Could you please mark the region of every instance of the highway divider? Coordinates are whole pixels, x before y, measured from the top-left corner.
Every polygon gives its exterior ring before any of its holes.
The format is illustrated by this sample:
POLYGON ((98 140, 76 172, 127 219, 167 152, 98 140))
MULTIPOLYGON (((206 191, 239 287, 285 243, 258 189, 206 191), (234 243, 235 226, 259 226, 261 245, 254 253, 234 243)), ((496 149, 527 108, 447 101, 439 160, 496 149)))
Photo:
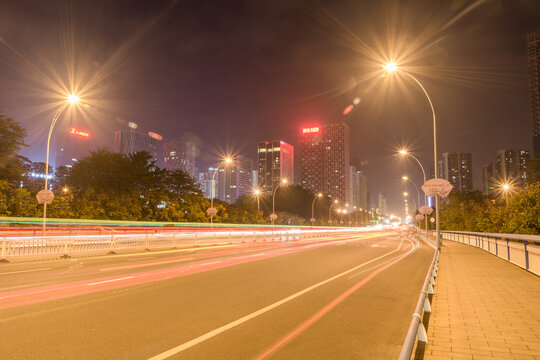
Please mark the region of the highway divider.
POLYGON ((238 229, 226 231, 220 231, 208 229, 196 232, 157 232, 137 234, 78 235, 46 236, 17 236, 0 238, 1 254, 0 261, 8 262, 10 258, 23 257, 51 258, 57 256, 66 258, 75 253, 106 252, 113 254, 118 250, 129 249, 144 249, 174 247, 188 247, 211 246, 247 243, 248 242, 264 242, 287 241, 345 235, 362 230, 351 228, 345 228, 329 230, 315 229, 311 230, 303 229, 279 229, 273 230, 265 229, 257 230, 248 228, 242 230, 238 229))

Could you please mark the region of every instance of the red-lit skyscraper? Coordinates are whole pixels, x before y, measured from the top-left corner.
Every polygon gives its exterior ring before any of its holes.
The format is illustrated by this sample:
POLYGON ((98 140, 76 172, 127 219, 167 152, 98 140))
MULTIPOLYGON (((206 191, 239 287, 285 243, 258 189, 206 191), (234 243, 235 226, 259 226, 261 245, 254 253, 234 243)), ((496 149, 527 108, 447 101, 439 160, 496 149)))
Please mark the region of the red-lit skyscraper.
POLYGON ((259 142, 257 151, 258 181, 258 187, 263 191, 269 193, 277 186, 282 179, 287 179, 289 183, 294 183, 294 147, 291 145, 283 141, 267 141, 265 142, 259 142))
POLYGON ((347 203, 351 204, 350 197, 350 178, 349 127, 344 123, 335 123, 322 126, 314 126, 303 128, 300 141, 301 149, 302 175, 302 186, 310 190, 315 193, 321 191, 325 194, 330 195, 333 199, 337 199, 343 204, 347 203))

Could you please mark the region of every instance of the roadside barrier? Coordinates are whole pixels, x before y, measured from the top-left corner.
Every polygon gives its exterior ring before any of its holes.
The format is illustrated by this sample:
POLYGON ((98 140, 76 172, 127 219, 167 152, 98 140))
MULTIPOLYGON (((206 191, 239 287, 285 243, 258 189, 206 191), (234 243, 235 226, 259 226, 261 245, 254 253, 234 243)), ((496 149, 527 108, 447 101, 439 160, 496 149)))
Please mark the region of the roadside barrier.
POLYGON ((7 262, 10 258, 30 256, 51 258, 56 255, 67 257, 71 254, 89 252, 109 252, 113 253, 118 250, 127 249, 144 249, 170 247, 193 247, 237 244, 251 242, 287 241, 309 239, 330 236, 342 236, 362 230, 352 228, 350 229, 320 230, 321 229, 308 230, 288 229, 255 231, 251 229, 244 231, 214 231, 210 230, 197 232, 150 232, 139 234, 74 235, 50 236, 12 236, 0 238, 1 253, 0 261, 7 262))
POLYGON ((497 233, 465 232, 457 231, 441 231, 442 239, 454 241, 480 248, 498 257, 514 264, 524 269, 537 275, 540 275, 540 236, 532 235, 507 234, 497 233))
MULTIPOLYGON (((428 341, 426 330, 422 320, 425 313, 431 313, 431 305, 428 296, 434 294, 435 279, 437 275, 439 254, 440 254, 439 249, 436 249, 434 256, 427 274, 414 312, 412 316, 411 322, 403 345, 399 356, 399 360, 409 360, 411 356, 416 340, 423 343, 427 343, 428 341)), ((436 248, 435 243, 428 239, 426 239, 432 246, 436 248)))

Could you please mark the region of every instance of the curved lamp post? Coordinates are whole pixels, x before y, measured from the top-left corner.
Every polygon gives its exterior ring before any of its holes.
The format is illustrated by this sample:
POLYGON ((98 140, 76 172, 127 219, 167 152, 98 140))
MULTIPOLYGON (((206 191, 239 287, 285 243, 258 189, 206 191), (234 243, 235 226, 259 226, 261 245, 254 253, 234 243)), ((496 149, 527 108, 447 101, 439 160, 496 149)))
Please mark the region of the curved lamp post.
POLYGON ((217 213, 217 208, 216 210, 213 206, 214 194, 215 185, 214 187, 215 179, 215 175, 222 165, 225 166, 229 165, 232 161, 233 161, 231 157, 226 157, 215 169, 212 176, 211 183, 211 193, 210 191, 211 199, 211 207, 207 209, 207 214, 210 215, 211 219, 211 229, 213 226, 213 218, 217 213))
MULTIPOLYGON (((433 104, 429 95, 424 87, 416 77, 409 73, 399 69, 395 63, 391 62, 382 66, 388 73, 398 72, 407 76, 413 80, 423 91, 429 103, 431 109, 433 121, 433 129, 434 149, 433 147, 434 155, 434 177, 438 179, 437 158, 437 138, 436 115, 433 104)), ((440 230, 440 224, 439 197, 435 195, 436 221, 436 237, 439 250, 441 245, 440 230)))
MULTIPOLYGON (((46 220, 47 204, 51 202, 54 197, 52 191, 48 190, 48 176, 49 162, 50 142, 53 130, 56 123, 62 113, 68 106, 76 104, 79 102, 79 98, 76 94, 72 94, 67 97, 66 102, 62 104, 58 110, 55 113, 52 120, 48 133, 46 151, 45 178, 43 194, 44 198, 43 199, 44 208, 43 209, 43 223, 42 225, 43 235, 45 235, 46 225, 46 220)), ((37 200, 40 201, 40 199, 37 200)))
POLYGON ((311 223, 314 224, 316 220, 314 216, 314 206, 317 199, 322 197, 323 195, 323 194, 319 192, 314 198, 313 202, 312 203, 312 216, 310 220, 311 223))
POLYGON ((339 201, 337 199, 335 200, 334 200, 329 208, 329 218, 328 222, 330 226, 332 223, 331 214, 331 210, 334 205, 338 204, 339 201))
POLYGON ((272 199, 273 199, 272 204, 272 213, 270 216, 271 222, 273 226, 276 219, 277 219, 277 215, 275 213, 275 195, 278 189, 282 185, 286 185, 288 182, 289 181, 285 178, 280 181, 280 182, 275 188, 273 192, 272 199))

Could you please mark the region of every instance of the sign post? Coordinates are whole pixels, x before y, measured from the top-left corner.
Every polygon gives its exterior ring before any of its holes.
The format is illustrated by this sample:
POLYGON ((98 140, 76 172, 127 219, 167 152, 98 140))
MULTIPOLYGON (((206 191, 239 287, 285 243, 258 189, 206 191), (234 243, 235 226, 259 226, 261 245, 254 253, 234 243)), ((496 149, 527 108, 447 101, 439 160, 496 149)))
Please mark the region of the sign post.
MULTIPOLYGON (((427 196, 432 197, 436 197, 436 201, 439 202, 438 197, 445 198, 449 195, 453 187, 447 180, 439 178, 435 178, 427 181, 421 187, 427 196)), ((436 239, 440 248, 441 242, 441 238, 436 239)), ((433 222, 436 220, 432 217, 429 221, 433 222)), ((427 234, 427 225, 426 227, 426 236, 427 234)), ((431 214, 431 211, 429 214, 425 214, 427 215, 431 214)))

